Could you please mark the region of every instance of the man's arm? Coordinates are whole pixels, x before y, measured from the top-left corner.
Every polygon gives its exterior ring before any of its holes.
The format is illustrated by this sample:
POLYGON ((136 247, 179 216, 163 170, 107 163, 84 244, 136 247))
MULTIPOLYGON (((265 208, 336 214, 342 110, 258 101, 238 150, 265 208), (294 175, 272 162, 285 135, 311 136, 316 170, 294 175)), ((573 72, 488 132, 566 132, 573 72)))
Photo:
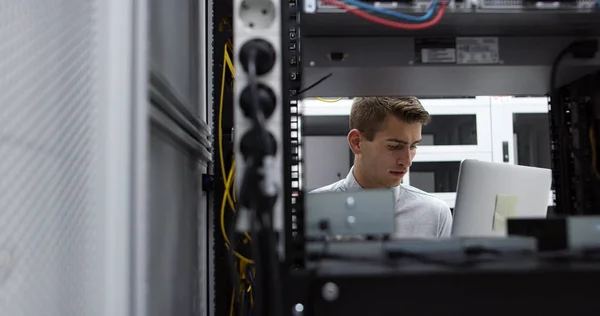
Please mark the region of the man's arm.
POLYGON ((452 215, 450 209, 447 205, 443 205, 441 208, 439 216, 438 233, 438 237, 450 237, 451 235, 452 226, 453 220, 452 215))

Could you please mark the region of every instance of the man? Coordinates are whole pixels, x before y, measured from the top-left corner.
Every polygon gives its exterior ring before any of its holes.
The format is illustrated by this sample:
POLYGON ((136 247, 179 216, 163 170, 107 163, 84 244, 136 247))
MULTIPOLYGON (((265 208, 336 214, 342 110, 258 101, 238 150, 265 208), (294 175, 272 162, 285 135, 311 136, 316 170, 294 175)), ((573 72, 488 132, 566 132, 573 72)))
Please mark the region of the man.
POLYGON ((401 183, 403 177, 411 165, 421 138, 422 127, 430 122, 430 116, 416 97, 360 97, 354 99, 349 119, 351 130, 347 137, 349 145, 355 156, 354 164, 346 178, 327 186, 312 191, 312 193, 378 188, 393 188, 396 199, 396 238, 415 237, 449 237, 452 225, 452 216, 449 208, 445 202, 421 190, 401 183))

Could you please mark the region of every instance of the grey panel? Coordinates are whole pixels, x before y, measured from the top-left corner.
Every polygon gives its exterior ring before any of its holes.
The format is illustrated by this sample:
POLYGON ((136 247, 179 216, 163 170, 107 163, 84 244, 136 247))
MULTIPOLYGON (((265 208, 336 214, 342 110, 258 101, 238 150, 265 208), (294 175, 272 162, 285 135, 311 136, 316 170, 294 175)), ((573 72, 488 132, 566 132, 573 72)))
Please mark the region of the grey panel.
MULTIPOLYGON (((212 314, 211 308, 213 291, 207 290, 212 288, 212 277, 208 274, 211 268, 213 248, 212 247, 213 225, 208 210, 213 210, 209 205, 209 194, 202 188, 198 190, 201 194, 199 198, 199 202, 197 214, 197 220, 199 229, 198 238, 198 252, 199 268, 198 283, 200 290, 198 298, 195 307, 198 315, 207 316, 212 314)), ((198 97, 199 113, 198 118, 212 128, 212 93, 208 93, 212 90, 212 65, 208 64, 208 60, 212 60, 212 38, 208 38, 208 36, 212 37, 212 1, 198 1, 199 54, 199 80, 198 84, 199 90, 198 97)), ((201 164, 199 171, 203 174, 208 174, 210 171, 206 165, 201 164)))
POLYGON ((311 193, 305 196, 305 236, 310 237, 330 237, 334 235, 359 236, 372 234, 376 235, 393 234, 395 230, 395 198, 392 190, 384 189, 374 189, 370 190, 360 190, 311 193), (322 229, 322 223, 326 223, 328 229, 322 229))
POLYGON ((201 173, 196 159, 185 152, 177 145, 171 142, 170 138, 153 129, 150 142, 149 217, 149 248, 148 252, 149 280, 147 284, 149 315, 196 315, 195 308, 198 302, 200 256, 198 252, 199 229, 197 212, 199 208, 201 190, 200 183, 201 173))
POLYGON ((174 87, 163 77, 153 70, 150 75, 150 97, 153 107, 151 114, 152 121, 157 124, 175 140, 181 143, 192 154, 197 155, 205 161, 210 161, 212 158, 210 154, 211 146, 208 135, 210 134, 209 128, 204 121, 201 120, 189 110, 190 106, 189 103, 185 103, 184 99, 177 94, 174 87))
POLYGON ((203 52, 206 48, 204 17, 206 8, 210 4, 188 0, 162 1, 150 0, 150 56, 152 68, 150 75, 150 109, 151 129, 149 179, 150 196, 148 222, 148 294, 147 307, 148 315, 207 315, 207 267, 208 233, 206 208, 207 196, 202 190, 201 178, 211 157, 210 129, 206 123, 206 92, 204 72, 206 68, 203 52))
MULTIPOLYGON (((147 310, 150 315, 206 315, 206 246, 207 238, 206 215, 206 197, 202 191, 201 183, 202 173, 206 171, 206 165, 211 159, 210 129, 202 118, 205 114, 195 104, 193 100, 198 96, 206 96, 194 82, 199 80, 201 66, 195 67, 193 61, 186 71, 193 80, 189 81, 194 91, 182 89, 182 77, 173 77, 178 71, 179 64, 166 63, 161 66, 154 63, 149 77, 150 115, 151 127, 149 181, 150 198, 147 222, 148 227, 148 254, 146 260, 148 269, 147 310)), ((198 27, 197 21, 188 21, 187 28, 198 27)), ((194 48, 185 46, 189 54, 193 54, 194 48)), ((200 8, 190 6, 195 10, 200 8)))
POLYGON ((198 96, 197 92, 199 87, 198 81, 198 48, 194 46, 198 42, 198 38, 192 39, 192 34, 198 34, 194 29, 198 29, 198 22, 191 19, 198 14, 192 14, 196 7, 191 0, 172 0, 168 1, 156 0, 149 0, 150 18, 150 60, 153 65, 175 88, 185 99, 191 110, 195 113, 199 113, 198 96))
POLYGON ((349 127, 349 120, 348 116, 303 116, 303 136, 346 136, 350 130, 349 127))
POLYGON ((99 2, 91 0, 49 1, 3 1, 0 5, 0 290, 0 314, 8 316, 45 315, 49 316, 102 315, 104 307, 109 310, 113 306, 105 294, 105 268, 112 258, 104 251, 107 237, 104 230, 105 201, 99 198, 103 192, 105 146, 110 146, 104 137, 102 126, 106 106, 99 101, 100 94, 98 82, 102 64, 97 55, 100 26, 98 17, 105 7, 99 2))
MULTIPOLYGON (((204 289, 204 300, 201 304, 206 312, 206 315, 214 315, 215 307, 213 303, 215 298, 214 288, 214 276, 212 272, 214 269, 214 224, 213 226, 215 213, 209 210, 214 210, 214 202, 210 195, 205 195, 205 200, 208 202, 204 204, 205 215, 202 220, 208 221, 205 224, 206 229, 205 240, 199 242, 205 246, 204 256, 203 275, 205 278, 199 283, 204 289)), ((213 126, 213 106, 214 98, 212 93, 213 87, 213 78, 212 65, 207 62, 213 60, 213 1, 203 1, 200 7, 204 9, 201 20, 205 29, 201 36, 205 48, 201 51, 207 54, 205 60, 206 64, 204 81, 202 85, 206 92, 202 100, 205 101, 205 121, 209 126, 213 126)), ((206 170, 208 174, 214 174, 213 164, 210 164, 206 170)))
POLYGON ((205 300, 206 252, 199 252, 206 249, 206 205, 206 197, 202 192, 201 182, 202 174, 206 169, 206 164, 211 158, 208 130, 206 124, 189 112, 189 104, 179 97, 172 86, 158 74, 152 73, 150 77, 150 112, 152 136, 150 143, 150 195, 148 223, 148 278, 150 285, 148 291, 148 312, 152 315, 193 315, 204 314, 206 309, 205 300))
MULTIPOLYGON (((571 38, 500 38, 499 45, 500 63, 495 65, 415 65, 415 51, 414 38, 377 37, 365 38, 303 38, 304 66, 303 85, 307 86, 329 74, 333 75, 303 95, 305 97, 326 97, 376 95, 417 95, 421 97, 493 95, 545 95, 549 89, 551 64, 557 53, 575 39, 571 38), (341 61, 332 61, 329 57, 331 52, 343 52, 347 57, 341 61)), ((560 70, 559 85, 597 69, 600 63, 598 59, 592 60, 565 60, 560 70)))
POLYGON ((327 185, 331 184, 346 177, 350 169, 350 156, 348 142, 346 136, 307 136, 303 137, 304 146, 303 149, 303 155, 305 160, 304 169, 304 188, 308 191, 327 185))

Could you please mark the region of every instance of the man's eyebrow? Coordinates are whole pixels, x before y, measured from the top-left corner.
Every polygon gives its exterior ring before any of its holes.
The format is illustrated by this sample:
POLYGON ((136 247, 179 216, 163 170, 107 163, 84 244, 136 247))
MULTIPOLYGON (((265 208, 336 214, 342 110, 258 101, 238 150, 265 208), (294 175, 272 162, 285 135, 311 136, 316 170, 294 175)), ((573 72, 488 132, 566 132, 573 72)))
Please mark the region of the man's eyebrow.
POLYGON ((408 144, 408 142, 403 140, 391 138, 388 138, 387 141, 392 142, 394 142, 404 144, 408 144))
MULTIPOLYGON (((392 142, 394 142, 407 145, 408 143, 409 142, 400 139, 390 138, 388 138, 387 141, 392 142)), ((421 142, 422 140, 420 139, 414 142, 413 143, 413 144, 417 144, 421 142)))

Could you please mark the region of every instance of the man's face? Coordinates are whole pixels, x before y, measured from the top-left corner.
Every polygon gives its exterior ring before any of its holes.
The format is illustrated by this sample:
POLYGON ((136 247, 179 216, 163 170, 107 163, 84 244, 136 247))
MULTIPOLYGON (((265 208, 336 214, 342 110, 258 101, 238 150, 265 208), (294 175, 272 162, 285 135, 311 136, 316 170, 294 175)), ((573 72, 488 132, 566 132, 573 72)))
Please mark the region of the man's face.
POLYGON ((408 171, 416 152, 417 146, 421 140, 422 123, 407 123, 393 116, 388 116, 377 133, 372 141, 368 141, 362 134, 360 138, 360 162, 362 165, 363 174, 368 178, 369 186, 378 187, 393 187, 399 185, 403 177, 408 171))

